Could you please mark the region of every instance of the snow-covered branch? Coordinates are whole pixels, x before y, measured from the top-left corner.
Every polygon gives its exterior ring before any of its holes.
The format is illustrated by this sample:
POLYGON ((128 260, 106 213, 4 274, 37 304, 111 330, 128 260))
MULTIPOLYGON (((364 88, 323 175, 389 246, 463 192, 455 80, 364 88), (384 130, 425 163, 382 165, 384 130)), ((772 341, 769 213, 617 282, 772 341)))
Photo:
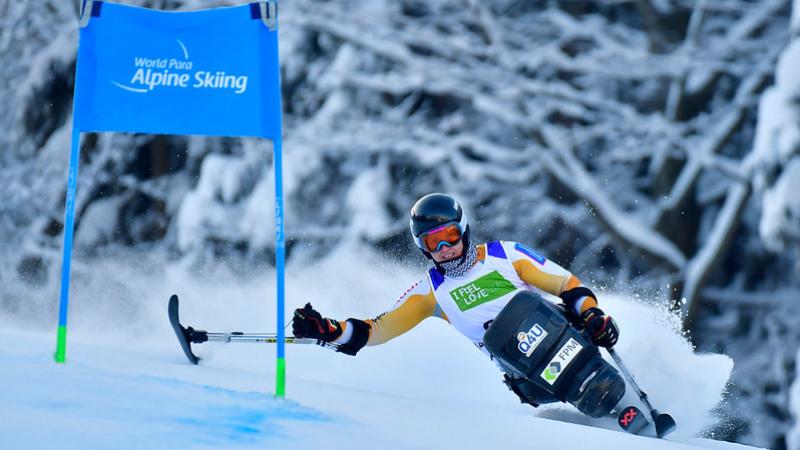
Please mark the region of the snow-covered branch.
MULTIPOLYGON (((725 1, 662 0, 599 2, 540 2, 453 0, 341 0, 294 0, 281 3, 280 32, 285 135, 284 184, 289 259, 314 258, 353 240, 400 254, 412 249, 406 235, 407 207, 430 190, 457 194, 471 214, 477 239, 514 239, 531 244, 566 266, 576 266, 599 284, 658 292, 654 299, 682 289, 697 324, 731 322, 738 317, 712 295, 714 289, 767 291, 780 283, 798 283, 786 259, 797 241, 800 212, 796 203, 798 137, 795 50, 784 52, 773 88, 760 98, 791 30, 800 34, 800 14, 788 15, 789 0, 725 1), (742 263, 730 249, 732 240, 759 257, 742 263)), ((78 254, 101 251, 104 246, 157 244, 190 262, 232 255, 269 264, 272 250, 271 148, 268 143, 219 138, 112 135, 85 137, 79 183, 78 254)), ((70 119, 72 73, 77 33, 77 2, 0 0, 0 126, 0 183, 6 190, 0 209, 0 228, 9 241, 25 244, 0 247, 3 284, 27 261, 41 259, 49 271, 58 261, 70 119)), ((233 0, 130 0, 128 4, 182 10, 241 3, 233 0)))
POLYGON ((673 244, 658 233, 634 218, 635 214, 630 214, 619 210, 614 203, 586 170, 581 165, 572 154, 572 150, 559 142, 563 140, 555 138, 553 131, 544 133, 551 152, 539 155, 548 170, 577 195, 586 202, 589 207, 597 212, 600 220, 611 229, 614 235, 634 247, 671 264, 675 270, 681 270, 686 262, 686 258, 673 244))

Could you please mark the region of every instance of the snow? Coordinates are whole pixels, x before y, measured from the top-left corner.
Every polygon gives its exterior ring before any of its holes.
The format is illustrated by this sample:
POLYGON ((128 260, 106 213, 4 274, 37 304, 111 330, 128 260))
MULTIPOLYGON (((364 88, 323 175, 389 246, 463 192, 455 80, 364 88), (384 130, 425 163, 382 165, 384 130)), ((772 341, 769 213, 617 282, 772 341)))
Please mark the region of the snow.
POLYGON ((792 8, 791 29, 794 34, 800 33, 800 0, 794 0, 792 8))
POLYGON ((118 196, 96 201, 90 204, 83 215, 80 229, 77 231, 75 239, 76 245, 83 245, 90 246, 98 243, 110 241, 114 233, 117 226, 117 221, 116 214, 124 198, 118 196))
MULTIPOLYGON (((471 211, 475 231, 527 242, 601 284, 660 290, 665 300, 670 286, 695 285, 702 300, 706 285, 736 295, 795 299, 800 272, 796 240, 787 242, 781 254, 764 255, 758 215, 795 199, 777 184, 797 151, 799 116, 785 107, 795 91, 780 87, 798 74, 796 51, 787 51, 775 78, 782 91, 774 117, 762 116, 767 155, 760 174, 734 169, 750 148, 755 106, 790 35, 788 7, 795 3, 791 22, 796 38, 800 24, 797 0, 679 2, 660 0, 653 7, 667 18, 658 27, 666 40, 665 53, 652 53, 647 45, 652 37, 629 2, 612 2, 576 15, 574 2, 550 2, 544 10, 524 2, 402 1, 348 0, 344 3, 296 0, 282 3, 280 31, 285 133, 284 184, 288 257, 301 266, 308 255, 323 255, 342 242, 383 240, 395 254, 404 251, 393 244, 407 226, 406 211, 416 198, 430 191, 453 192, 471 211), (739 217, 719 213, 728 182, 762 176, 739 217), (558 152, 574 151, 574 161, 591 183, 569 195, 555 177, 574 178, 558 152), (677 87, 686 74, 683 100, 673 91, 680 121, 662 112, 669 83, 677 87), (725 241, 724 224, 732 225, 737 248, 715 259, 711 245, 725 241), (559 141, 539 149, 543 126, 562 130, 559 141), (692 7, 696 34, 681 42, 692 7), (545 167, 540 152, 551 154, 556 167, 545 167), (650 176, 640 172, 660 152, 650 176), (641 257, 655 252, 674 262, 641 257)), ((274 239, 273 181, 267 145, 259 146, 267 160, 257 160, 235 140, 106 134, 85 139, 77 205, 76 253, 105 253, 117 245, 162 246, 184 265, 217 264, 219 254, 243 253, 241 261, 219 261, 245 266, 268 255, 274 239), (150 159, 167 142, 177 171, 164 175, 150 159), (154 216, 165 235, 156 243, 147 234, 154 216), (143 194, 158 201, 138 215, 143 194), (99 197, 98 192, 119 196, 118 207, 99 197)), ((53 318, 58 289, 66 159, 70 142, 71 66, 75 56, 77 12, 73 1, 45 0, 41 2, 0 2, 1 85, 0 182, 5 191, 0 217, 5 246, 0 245, 0 314, 16 314, 14 329, 53 318), (40 261, 37 277, 18 277, 40 261)), ((723 348, 737 359, 737 376, 727 411, 743 424, 726 436, 745 442, 774 447, 789 427, 787 390, 794 373, 794 343, 798 342, 791 304, 765 311, 736 302, 698 302, 702 327, 720 320, 739 325, 694 335, 702 348, 723 348), (757 348, 768 347, 777 370, 770 370, 757 348)), ((126 280, 126 265, 112 264, 116 273, 92 261, 73 262, 78 301, 72 303, 71 332, 92 342, 101 332, 85 328, 91 323, 112 337, 135 328, 151 334, 151 323, 163 319, 163 307, 140 310, 141 298, 162 300, 173 290, 185 291, 188 279, 149 273, 126 280), (150 284, 166 286, 168 279, 174 286, 154 295, 150 284)), ((241 280, 233 278, 185 297, 203 299, 198 319, 214 320, 209 326, 262 329, 264 315, 234 298, 273 292, 267 282, 243 290, 231 288, 241 280)), ((386 306, 386 290, 373 288, 373 279, 332 278, 314 292, 333 312, 344 317, 376 314, 386 306), (340 289, 342 279, 355 293, 340 289), (369 305, 362 298, 382 299, 369 305)), ((138 6, 189 9, 236 3, 230 0, 124 0, 138 6)), ((770 241, 799 223, 771 214, 770 241)), ((324 261, 325 273, 338 273, 346 264, 324 261)), ((253 348, 233 354, 252 365, 253 348)), ((496 374, 478 388, 497 387, 496 374)), ((252 389, 268 393, 270 382, 252 389)), ((216 359, 198 370, 213 370, 216 359)))
POLYGON ((748 165, 772 165, 785 161, 789 156, 800 144, 800 137, 797 130, 798 114, 793 98, 800 87, 800 70, 798 60, 800 60, 800 42, 793 42, 782 54, 776 70, 776 85, 767 89, 760 99, 759 108, 759 119, 757 125, 753 153, 749 156, 748 165))
POLYGON ((359 175, 350 188, 346 200, 346 206, 351 219, 350 234, 357 236, 362 236, 374 240, 384 237, 386 231, 392 229, 391 222, 383 206, 382 199, 386 197, 391 188, 385 164, 381 164, 376 167, 364 171, 359 175))
POLYGON ((776 84, 788 93, 796 93, 800 86, 800 74, 797 69, 798 63, 797 59, 800 55, 800 42, 794 39, 782 53, 776 69, 776 84))
MULTIPOLYGON (((796 422, 800 415, 800 382, 796 378, 790 389, 789 396, 789 409, 796 422)), ((796 450, 800 449, 800 427, 796 426, 787 433, 787 448, 790 450, 796 450)))
MULTIPOLYGON (((274 399, 274 345, 197 344, 196 351, 203 359, 198 367, 186 363, 166 319, 166 299, 173 290, 181 295, 182 322, 211 331, 265 331, 274 323, 273 278, 269 272, 255 279, 241 279, 219 272, 202 276, 189 275, 178 265, 143 269, 124 260, 96 261, 100 267, 131 272, 128 287, 142 303, 139 315, 129 316, 125 308, 74 308, 78 302, 91 303, 112 295, 107 286, 74 284, 73 317, 65 366, 52 363, 53 337, 51 332, 26 330, 10 316, 0 316, 0 386, 0 441, 2 448, 81 448, 319 448, 332 442, 352 448, 433 449, 531 448, 573 449, 600 442, 608 448, 666 449, 747 447, 695 437, 716 420, 709 412, 719 401, 733 366, 728 356, 696 353, 676 331, 677 320, 665 312, 622 296, 601 295, 602 306, 614 314, 622 329, 618 350, 655 406, 675 416, 680 428, 666 440, 630 435, 617 430, 611 419, 586 419, 567 404, 535 409, 520 404, 502 384, 495 366, 452 328, 437 320, 426 321, 406 335, 379 347, 369 347, 353 358, 314 346, 287 345, 287 400, 274 399), (123 324, 119 327, 97 326, 106 322, 123 324)), ((309 265, 291 264, 287 276, 288 310, 310 300, 327 315, 339 317, 374 315, 386 308, 419 275, 362 250, 339 250, 328 258, 309 265)))
POLYGON ((765 240, 765 244, 778 251, 783 248, 784 243, 800 237, 800 198, 797 194, 797 188, 800 184, 800 158, 795 158, 787 166, 773 187, 765 192, 763 202, 763 211, 759 231, 765 240))
POLYGON ((746 164, 753 169, 760 169, 755 185, 763 191, 763 209, 759 227, 760 235, 766 246, 776 251, 784 250, 786 242, 791 242, 800 232, 797 225, 798 200, 796 190, 798 179, 798 160, 800 153, 800 109, 797 105, 796 97, 800 87, 800 42, 796 38, 782 53, 776 69, 776 84, 765 91, 760 100, 759 114, 753 151, 746 164), (777 166, 785 166, 783 171, 769 186, 768 172, 777 166))
POLYGON ((203 160, 199 181, 195 189, 186 195, 181 205, 177 218, 178 245, 181 250, 188 251, 202 247, 205 235, 199 233, 202 229, 210 228, 214 237, 227 237, 231 239, 246 239, 254 249, 260 249, 272 244, 274 233, 274 177, 265 157, 272 156, 251 143, 244 143, 245 154, 236 156, 211 154, 203 160))

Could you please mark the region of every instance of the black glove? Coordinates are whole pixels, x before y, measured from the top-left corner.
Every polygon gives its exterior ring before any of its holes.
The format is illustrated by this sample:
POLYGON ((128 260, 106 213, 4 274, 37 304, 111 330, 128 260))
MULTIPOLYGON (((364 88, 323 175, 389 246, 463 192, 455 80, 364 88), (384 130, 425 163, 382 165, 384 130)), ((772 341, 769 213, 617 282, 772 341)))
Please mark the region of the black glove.
POLYGON ((611 348, 616 344, 619 336, 619 330, 614 320, 600 309, 595 307, 592 307, 583 312, 580 317, 581 322, 588 332, 594 344, 602 347, 611 348))
POLYGON ((292 331, 295 338, 311 338, 329 342, 336 340, 343 332, 342 328, 338 321, 322 317, 320 313, 313 309, 309 302, 303 308, 299 308, 294 311, 294 316, 292 326, 292 331))

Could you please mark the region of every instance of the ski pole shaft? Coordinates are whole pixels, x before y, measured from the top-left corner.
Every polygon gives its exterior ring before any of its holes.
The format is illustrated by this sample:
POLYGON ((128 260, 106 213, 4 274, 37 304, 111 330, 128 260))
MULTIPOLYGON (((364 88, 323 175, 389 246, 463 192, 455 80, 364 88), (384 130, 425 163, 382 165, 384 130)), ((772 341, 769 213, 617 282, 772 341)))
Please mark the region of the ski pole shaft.
POLYGON ((647 394, 639 387, 632 375, 628 370, 626 366, 623 362, 621 358, 613 348, 608 348, 608 352, 614 360, 620 370, 633 388, 636 392, 639 397, 645 405, 650 411, 651 413, 655 410, 649 402, 647 394))
POLYGON ((642 402, 649 411, 651 416, 654 420, 654 424, 657 436, 660 438, 673 431, 676 427, 676 423, 672 416, 665 413, 661 413, 650 404, 647 394, 640 388, 618 354, 614 349, 609 348, 608 351, 622 373, 629 383, 637 393, 642 402))
MULTIPOLYGON (((190 339, 196 343, 207 341, 213 342, 232 343, 278 343, 279 340, 276 333, 253 333, 231 332, 226 333, 218 332, 206 332, 199 330, 192 330, 190 339)), ((309 338, 298 338, 285 336, 283 342, 287 344, 314 344, 333 349, 338 349, 338 344, 323 341, 309 338)))

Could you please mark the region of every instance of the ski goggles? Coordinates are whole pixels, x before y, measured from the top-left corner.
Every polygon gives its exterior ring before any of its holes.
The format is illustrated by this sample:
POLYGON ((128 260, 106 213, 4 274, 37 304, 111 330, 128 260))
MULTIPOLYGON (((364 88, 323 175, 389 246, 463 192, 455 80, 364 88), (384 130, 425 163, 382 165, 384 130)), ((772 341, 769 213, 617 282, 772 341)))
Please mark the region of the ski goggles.
POLYGON ((414 237, 416 244, 422 249, 430 253, 434 253, 438 251, 444 246, 453 246, 458 244, 463 236, 463 232, 458 222, 451 222, 423 233, 418 237, 414 237))

